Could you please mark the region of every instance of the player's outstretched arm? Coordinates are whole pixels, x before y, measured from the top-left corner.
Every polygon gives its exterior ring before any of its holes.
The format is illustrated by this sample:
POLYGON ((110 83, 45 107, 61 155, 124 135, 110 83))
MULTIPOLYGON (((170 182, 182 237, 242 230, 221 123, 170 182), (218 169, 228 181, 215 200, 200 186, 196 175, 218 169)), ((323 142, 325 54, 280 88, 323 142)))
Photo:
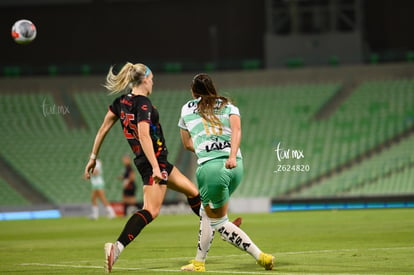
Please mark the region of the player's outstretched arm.
POLYGON ((104 120, 101 126, 96 135, 92 150, 89 161, 85 167, 84 176, 86 179, 90 179, 90 174, 93 173, 96 163, 96 159, 100 149, 105 137, 111 128, 118 119, 118 118, 113 112, 109 110, 105 116, 104 120))

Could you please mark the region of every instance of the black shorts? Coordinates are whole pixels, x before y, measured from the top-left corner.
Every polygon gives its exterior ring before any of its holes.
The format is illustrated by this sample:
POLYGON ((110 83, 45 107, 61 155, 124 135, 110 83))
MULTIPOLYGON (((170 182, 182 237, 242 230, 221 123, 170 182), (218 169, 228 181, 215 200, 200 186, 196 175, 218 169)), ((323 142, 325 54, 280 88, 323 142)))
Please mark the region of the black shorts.
POLYGON ((127 197, 135 196, 136 188, 135 182, 134 181, 130 181, 126 187, 124 187, 123 191, 123 195, 127 197))
MULTIPOLYGON (((145 161, 135 159, 134 162, 142 178, 144 186, 145 185, 151 185, 155 182, 153 182, 152 173, 152 167, 150 163, 145 159, 145 161)), ((163 184, 166 185, 167 183, 168 177, 174 167, 171 163, 168 162, 166 158, 160 156, 157 160, 161 171, 161 174, 164 176, 165 180, 160 181, 159 184, 163 184)))

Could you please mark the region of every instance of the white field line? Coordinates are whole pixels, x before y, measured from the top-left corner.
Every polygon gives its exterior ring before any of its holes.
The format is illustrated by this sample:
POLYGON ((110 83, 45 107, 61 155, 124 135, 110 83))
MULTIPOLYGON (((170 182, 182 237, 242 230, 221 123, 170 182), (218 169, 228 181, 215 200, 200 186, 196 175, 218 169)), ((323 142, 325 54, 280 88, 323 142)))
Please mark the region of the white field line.
MULTIPOLYGON (((286 255, 309 254, 347 252, 364 251, 381 250, 385 251, 398 250, 414 249, 414 245, 410 247, 400 247, 378 248, 359 248, 347 249, 325 250, 296 251, 288 252, 281 252, 271 253, 276 256, 279 255, 286 255)), ((76 262, 63 262, 66 264, 40 263, 23 263, 19 265, 26 266, 38 266, 61 267, 75 268, 96 269, 102 269, 103 266, 82 265, 76 264, 68 264, 72 263, 91 262, 89 261, 78 261, 76 262)), ((179 270, 161 269, 142 268, 128 267, 114 267, 114 270, 130 270, 156 272, 183 272, 179 270)), ((270 272, 255 272, 233 271, 206 271, 206 273, 238 274, 264 274, 268 275, 270 272)), ((321 273, 294 273, 278 272, 276 271, 271 274, 299 275, 316 275, 321 273)), ((170 258, 163 258, 164 261, 173 260, 188 260, 192 257, 172 257, 170 258)), ((355 273, 337 273, 334 275, 359 275, 361 274, 355 273)), ((235 257, 248 256, 250 255, 244 254, 238 255, 225 255, 225 257, 235 257)), ((153 261, 159 261, 159 259, 142 259, 139 261, 146 261, 144 262, 153 261)), ((209 258, 222 258, 223 256, 209 256, 209 258)), ((369 275, 368 273, 363 275, 369 275)))
MULTIPOLYGON (((56 264, 34 263, 23 263, 22 266, 37 266, 60 267, 76 268, 95 269, 103 269, 103 266, 90 266, 74 265, 56 264)), ((186 273, 180 270, 160 269, 140 268, 128 267, 130 268, 122 267, 113 267, 113 270, 126 270, 135 271, 158 272, 173 272, 186 273)), ((206 271, 203 273, 209 273, 232 274, 243 274, 264 275, 269 275, 269 271, 257 272, 233 271, 222 271, 218 270, 214 271, 206 271)), ((328 273, 305 273, 299 272, 300 273, 293 272, 295 273, 278 272, 272 271, 271 274, 279 275, 325 275, 328 273)), ((335 275, 377 275, 375 274, 369 274, 363 273, 365 274, 351 273, 335 273, 335 275)))
MULTIPOLYGON (((414 246, 410 247, 402 247, 380 248, 358 248, 346 249, 324 250, 315 250, 303 251, 281 252, 275 252, 270 254, 276 256, 276 262, 278 255, 290 255, 311 254, 328 253, 343 252, 368 251, 382 250, 385 251, 399 250, 414 249, 414 246)), ((232 257, 251 257, 249 254, 245 253, 243 254, 236 254, 224 255, 208 256, 209 259, 215 258, 232 257)), ((166 261, 173 260, 191 260, 192 256, 188 257, 179 257, 161 258, 166 261)), ((159 259, 143 258, 145 259, 139 259, 140 262, 148 262, 159 261, 159 259)), ((65 262, 68 263, 80 263, 78 262, 71 261, 73 262, 65 262)))
MULTIPOLYGON (((308 254, 328 253, 341 252, 351 252, 367 250, 367 251, 380 250, 385 250, 383 251, 391 250, 399 250, 414 249, 414 246, 410 247, 402 247, 380 248, 360 248, 346 249, 324 250, 316 250, 302 251, 282 252, 278 252, 270 253, 275 256, 282 255, 287 255, 308 254)), ((246 253, 244 254, 225 255, 217 256, 208 256, 208 258, 222 258, 223 256, 228 257, 233 257, 250 256, 250 255, 246 253)), ((170 258, 162 258, 165 260, 180 260, 191 259, 191 257, 174 257, 170 258)), ((144 260, 156 260, 158 261, 160 259, 141 259, 144 260)))
MULTIPOLYGON (((316 250, 302 251, 282 252, 278 252, 270 253, 276 257, 277 262, 277 256, 284 255, 290 255, 311 254, 328 253, 343 252, 368 251, 382 250, 385 251, 399 250, 414 249, 414 246, 410 247, 402 247, 380 248, 360 248, 346 249, 324 250, 316 250)), ((243 254, 234 254, 217 256, 208 256, 209 259, 215 258, 232 257, 251 257, 249 254, 245 253, 243 254)), ((191 257, 179 257, 161 258, 166 261, 171 260, 190 260, 193 258, 191 257)), ((150 259, 141 259, 138 261, 147 262, 159 261, 159 259, 150 259)), ((67 262, 70 263, 80 263, 78 262, 67 262)))

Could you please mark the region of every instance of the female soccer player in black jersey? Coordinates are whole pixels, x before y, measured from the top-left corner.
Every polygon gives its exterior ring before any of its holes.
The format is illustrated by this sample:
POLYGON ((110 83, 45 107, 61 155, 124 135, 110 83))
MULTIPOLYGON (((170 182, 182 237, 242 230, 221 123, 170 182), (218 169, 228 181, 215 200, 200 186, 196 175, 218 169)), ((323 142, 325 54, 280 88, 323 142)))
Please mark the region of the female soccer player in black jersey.
POLYGON ((167 161, 168 152, 160 123, 158 110, 152 104, 148 97, 152 93, 153 75, 150 69, 143 64, 126 63, 116 76, 111 68, 107 76, 105 87, 114 94, 130 88, 130 93, 121 95, 111 104, 102 124, 96 135, 89 161, 84 169, 85 178, 89 179, 96 164, 97 155, 106 135, 119 118, 123 133, 135 155, 134 162, 143 180, 143 209, 137 212, 129 219, 120 235, 115 243, 105 243, 105 270, 110 273, 113 265, 122 251, 131 241, 135 239, 143 228, 158 216, 163 201, 166 193, 167 187, 186 195, 190 205, 195 213, 199 216, 200 200, 199 192, 189 179, 184 176, 179 170, 167 161))

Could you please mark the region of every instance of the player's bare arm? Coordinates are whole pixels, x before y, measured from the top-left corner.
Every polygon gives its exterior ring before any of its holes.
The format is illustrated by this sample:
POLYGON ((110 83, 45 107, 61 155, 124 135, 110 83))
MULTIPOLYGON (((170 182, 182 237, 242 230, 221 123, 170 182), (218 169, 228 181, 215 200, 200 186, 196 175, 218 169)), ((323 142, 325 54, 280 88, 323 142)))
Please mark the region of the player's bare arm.
POLYGON ((230 120, 231 136, 231 149, 230 154, 225 164, 226 169, 231 169, 236 167, 237 165, 236 156, 240 146, 241 138, 241 121, 240 116, 236 115, 231 115, 229 119, 230 120))
POLYGON ((94 169, 96 165, 96 159, 99 152, 101 146, 107 134, 118 119, 118 118, 112 111, 108 111, 101 126, 98 131, 95 138, 90 158, 85 168, 84 174, 84 178, 86 179, 90 179, 90 174, 93 173, 94 169))
POLYGON ((195 152, 194 146, 190 135, 188 131, 183 129, 180 129, 180 133, 182 142, 184 147, 188 150, 192 152, 195 152))

